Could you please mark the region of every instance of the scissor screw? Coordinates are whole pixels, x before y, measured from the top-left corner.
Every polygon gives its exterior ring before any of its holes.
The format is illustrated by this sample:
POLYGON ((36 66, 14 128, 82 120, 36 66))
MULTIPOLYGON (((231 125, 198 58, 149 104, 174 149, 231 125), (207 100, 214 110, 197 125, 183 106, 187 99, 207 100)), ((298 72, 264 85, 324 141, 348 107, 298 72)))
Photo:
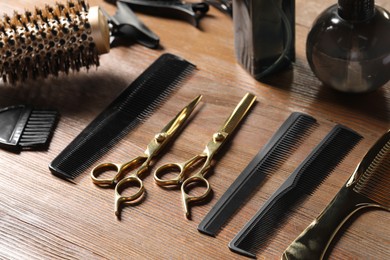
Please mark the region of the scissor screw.
POLYGON ((166 134, 164 133, 159 133, 155 135, 155 138, 157 142, 163 142, 166 138, 166 134))
POLYGON ((213 135, 213 139, 218 142, 223 141, 225 139, 225 135, 223 133, 219 132, 218 132, 213 135))

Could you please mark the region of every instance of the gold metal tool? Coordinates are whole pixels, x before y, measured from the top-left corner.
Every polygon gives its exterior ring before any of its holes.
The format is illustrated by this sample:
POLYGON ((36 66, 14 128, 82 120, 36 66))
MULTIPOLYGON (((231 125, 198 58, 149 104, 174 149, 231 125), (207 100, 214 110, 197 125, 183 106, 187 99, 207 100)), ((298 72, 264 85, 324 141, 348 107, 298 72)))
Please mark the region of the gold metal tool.
POLYGON ((108 162, 96 166, 91 172, 91 177, 94 184, 103 187, 110 187, 115 186, 115 213, 119 218, 120 212, 121 204, 125 202, 134 202, 140 198, 144 194, 145 190, 142 180, 140 179, 140 175, 147 171, 153 158, 172 140, 174 136, 184 124, 203 96, 199 95, 186 106, 158 133, 154 137, 150 142, 143 154, 125 163, 121 164, 108 162), (122 196, 121 193, 130 186, 135 186, 139 188, 132 196, 122 196), (112 178, 98 178, 101 174, 105 173, 113 171, 117 174, 112 178))
POLYGON ((216 132, 214 133, 212 138, 206 146, 203 152, 182 163, 168 163, 157 168, 154 174, 154 178, 157 184, 161 186, 181 185, 181 190, 183 203, 186 217, 190 219, 189 203, 191 202, 200 201, 206 198, 211 191, 209 183, 204 176, 211 167, 211 163, 214 156, 230 136, 253 104, 257 97, 248 92, 240 102, 221 128, 216 132), (190 195, 187 190, 194 185, 199 186, 205 186, 204 193, 198 196, 190 195), (202 161, 205 161, 199 171, 186 179, 190 171, 193 171, 193 167, 202 161), (175 178, 167 178, 168 173, 178 173, 175 178))
POLYGON ((349 218, 356 212, 362 209, 371 207, 378 208, 390 211, 390 129, 371 148, 364 157, 348 181, 341 189, 329 205, 325 209, 290 245, 282 255, 282 259, 301 259, 299 260, 323 259, 326 252, 332 240, 338 231, 349 218))

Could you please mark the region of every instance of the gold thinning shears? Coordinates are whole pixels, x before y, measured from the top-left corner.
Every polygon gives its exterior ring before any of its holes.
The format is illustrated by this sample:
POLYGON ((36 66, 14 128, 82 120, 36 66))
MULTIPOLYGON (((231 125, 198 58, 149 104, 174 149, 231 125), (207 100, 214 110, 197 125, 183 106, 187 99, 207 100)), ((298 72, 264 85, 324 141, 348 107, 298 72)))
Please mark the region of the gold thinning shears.
POLYGON ((91 172, 91 177, 94 184, 103 187, 111 187, 115 186, 115 213, 119 218, 120 212, 121 204, 125 202, 129 203, 138 201, 138 199, 145 193, 143 182, 140 178, 141 174, 148 170, 152 159, 161 151, 184 124, 203 96, 199 95, 186 106, 158 133, 154 137, 147 146, 147 147, 143 154, 129 161, 122 164, 109 162, 100 164, 93 168, 91 172), (129 196, 124 196, 120 194, 127 188, 136 186, 138 188, 136 192, 129 196), (113 172, 115 172, 115 176, 111 178, 98 178, 104 173, 113 172))
POLYGON ((205 199, 211 192, 210 184, 204 176, 211 167, 211 163, 214 156, 232 133, 249 110, 257 98, 253 94, 247 93, 236 107, 224 124, 218 131, 214 133, 212 139, 207 144, 203 152, 182 163, 170 163, 163 165, 156 169, 154 176, 156 183, 161 186, 181 185, 181 191, 183 204, 186 217, 190 219, 189 203, 205 199), (195 186, 200 186, 205 187, 203 193, 200 195, 192 195, 188 192, 195 186), (196 173, 189 177, 188 176, 190 171, 193 171, 194 166, 202 161, 204 161, 203 165, 196 173), (167 177, 174 175, 176 176, 172 178, 167 177))

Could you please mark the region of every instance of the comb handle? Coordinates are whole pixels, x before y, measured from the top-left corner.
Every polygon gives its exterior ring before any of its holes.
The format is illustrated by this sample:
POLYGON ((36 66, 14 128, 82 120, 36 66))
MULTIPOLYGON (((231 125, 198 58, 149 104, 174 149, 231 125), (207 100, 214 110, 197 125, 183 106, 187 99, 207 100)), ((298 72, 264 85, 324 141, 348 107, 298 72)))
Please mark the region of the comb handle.
POLYGON ((338 231, 347 220, 356 212, 361 209, 368 207, 382 207, 366 197, 355 192, 349 187, 344 186, 341 189, 333 200, 325 209, 288 247, 283 254, 282 259, 286 260, 297 259, 303 260, 322 259, 330 243, 338 231))
POLYGON ((282 255, 282 259, 298 259, 302 260, 311 259, 323 259, 327 249, 338 231, 343 225, 354 213, 363 208, 374 207, 390 211, 389 203, 387 198, 389 189, 385 187, 388 180, 389 174, 390 138, 390 130, 377 141, 364 157, 352 175, 344 186, 340 190, 332 201, 316 219, 292 242, 282 255), (365 186, 356 189, 358 185, 365 186), (366 193, 361 189, 366 189, 366 193))

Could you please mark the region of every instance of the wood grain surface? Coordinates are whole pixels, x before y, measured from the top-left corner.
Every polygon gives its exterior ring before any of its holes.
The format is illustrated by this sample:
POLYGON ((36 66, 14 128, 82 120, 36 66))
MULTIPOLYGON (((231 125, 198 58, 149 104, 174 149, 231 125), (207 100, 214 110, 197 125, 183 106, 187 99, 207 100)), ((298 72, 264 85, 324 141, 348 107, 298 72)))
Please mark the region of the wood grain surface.
MULTIPOLYGON (((200 22, 200 28, 196 28, 185 21, 158 17, 137 13, 138 17, 161 38, 161 47, 157 51, 123 40, 107 54, 101 56, 100 68, 13 86, 0 83, 0 107, 27 103, 42 107, 53 107, 60 111, 61 117, 48 150, 39 152, 27 151, 17 154, 0 149, 0 259, 245 259, 227 248, 228 243, 286 178, 302 161, 335 124, 342 124, 360 133, 364 138, 311 197, 305 200, 283 226, 279 228, 265 248, 257 253, 258 259, 279 259, 282 252, 325 207, 353 172, 360 160, 375 141, 390 128, 390 82, 375 92, 362 95, 346 95, 322 86, 309 68, 305 54, 306 36, 315 17, 335 1, 329 0, 296 0, 296 61, 291 68, 268 78, 265 83, 256 81, 237 63, 234 54, 234 41, 232 20, 214 8, 200 22), (99 188, 92 183, 88 171, 76 178, 75 183, 70 183, 53 176, 47 166, 114 98, 163 53, 175 54, 197 65, 197 71, 146 121, 128 135, 99 161, 124 162, 142 153, 150 139, 185 105, 198 94, 205 95, 195 115, 174 142, 153 165, 152 171, 143 177, 147 192, 142 204, 123 208, 121 221, 114 214, 113 190, 99 188), (243 201, 239 211, 226 224, 214 239, 197 232, 197 225, 235 179, 290 114, 296 111, 307 113, 315 117, 319 123, 313 132, 276 173, 266 179, 247 201, 243 201), (180 191, 163 189, 154 183, 152 172, 156 167, 166 162, 183 160, 203 150, 205 144, 224 121, 246 92, 257 94, 257 102, 228 144, 220 151, 208 179, 213 190, 212 196, 207 202, 192 207, 192 220, 186 220, 182 207, 180 191)), ((390 215, 387 211, 371 210, 357 216, 343 228, 330 248, 329 259, 390 259, 390 215)), ((42 1, 0 0, 0 12, 10 14, 50 3, 55 4, 54 0, 42 1)), ((115 6, 103 1, 90 0, 90 5, 100 5, 111 14, 115 14, 115 6)), ((390 0, 376 0, 377 4, 390 10, 390 0)))

